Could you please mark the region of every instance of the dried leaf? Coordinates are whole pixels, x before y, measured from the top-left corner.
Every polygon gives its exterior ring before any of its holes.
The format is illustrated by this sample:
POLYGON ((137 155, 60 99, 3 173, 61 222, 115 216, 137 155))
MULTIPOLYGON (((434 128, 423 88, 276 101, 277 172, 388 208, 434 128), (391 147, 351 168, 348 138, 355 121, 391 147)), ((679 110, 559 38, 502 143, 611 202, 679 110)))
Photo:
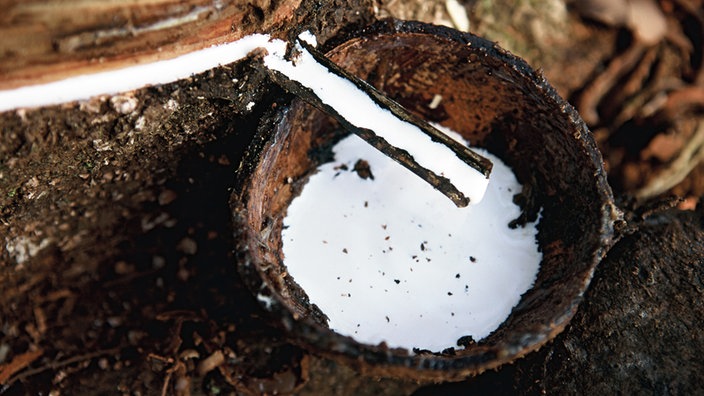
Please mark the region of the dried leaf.
POLYGON ((39 349, 33 351, 29 351, 22 354, 16 356, 8 363, 0 365, 0 384, 6 384, 9 379, 16 373, 22 370, 28 366, 37 359, 43 354, 43 350, 39 349))

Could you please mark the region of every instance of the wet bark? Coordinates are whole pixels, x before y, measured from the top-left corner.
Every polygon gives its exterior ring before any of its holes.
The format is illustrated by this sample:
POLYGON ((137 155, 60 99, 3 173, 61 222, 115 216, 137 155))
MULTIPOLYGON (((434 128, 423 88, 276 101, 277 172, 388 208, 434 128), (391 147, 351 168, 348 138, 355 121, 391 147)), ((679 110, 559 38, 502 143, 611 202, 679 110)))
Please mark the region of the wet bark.
POLYGON ((219 1, 203 0, 173 1, 154 0, 137 2, 129 0, 110 1, 11 1, 4 5, 0 23, 0 34, 3 38, 0 48, 0 89, 45 82, 80 74, 174 57, 187 52, 217 44, 232 41, 254 32, 271 32, 283 29, 295 23, 294 13, 301 4, 301 0, 267 1, 219 1))

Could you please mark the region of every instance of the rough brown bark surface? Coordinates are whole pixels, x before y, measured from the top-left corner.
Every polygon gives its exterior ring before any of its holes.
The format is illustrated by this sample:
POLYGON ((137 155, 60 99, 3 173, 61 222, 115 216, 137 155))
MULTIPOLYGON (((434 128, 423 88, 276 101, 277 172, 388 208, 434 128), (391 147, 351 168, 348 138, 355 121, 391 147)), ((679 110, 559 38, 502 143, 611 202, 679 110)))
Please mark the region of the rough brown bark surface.
MULTIPOLYGON (((598 270, 592 285, 579 312, 564 335, 558 338, 552 348, 541 353, 541 365, 539 375, 540 382, 534 385, 537 390, 564 393, 585 392, 595 394, 629 393, 637 389, 658 394, 694 394, 700 392, 704 363, 700 358, 700 352, 704 350, 704 334, 698 330, 704 317, 704 303, 701 298, 704 293, 704 234, 701 212, 678 212, 672 211, 648 217, 635 235, 625 237, 609 254, 598 270)), ((525 376, 521 385, 530 385, 525 376)))
POLYGON ((704 348, 704 336, 698 329, 704 316, 704 302, 700 301, 704 290, 704 233, 702 211, 686 212, 671 210, 653 215, 644 220, 636 233, 624 237, 611 251, 597 269, 589 291, 570 325, 551 344, 515 363, 463 384, 444 385, 420 389, 416 395, 445 394, 466 394, 471 391, 513 394, 700 394, 704 365, 699 357, 704 348))
POLYGON ((301 0, 265 1, 226 1, 194 0, 184 1, 166 0, 69 1, 10 1, 3 5, 3 12, 0 16, 0 34, 4 38, 0 44, 0 89, 56 80, 70 76, 174 57, 187 52, 234 40, 255 32, 275 31, 292 25, 294 13, 301 4, 301 0))

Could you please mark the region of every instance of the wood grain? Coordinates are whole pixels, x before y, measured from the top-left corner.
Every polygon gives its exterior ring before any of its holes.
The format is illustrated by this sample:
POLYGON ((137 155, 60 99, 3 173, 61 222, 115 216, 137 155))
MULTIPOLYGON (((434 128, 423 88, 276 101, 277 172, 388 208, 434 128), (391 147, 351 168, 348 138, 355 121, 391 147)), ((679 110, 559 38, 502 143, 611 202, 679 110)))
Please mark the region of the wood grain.
POLYGON ((56 80, 75 75, 111 69, 162 59, 172 58, 181 54, 209 46, 232 41, 255 32, 271 32, 291 19, 301 0, 286 0, 277 2, 269 0, 242 1, 212 0, 47 0, 0 0, 0 90, 56 80))

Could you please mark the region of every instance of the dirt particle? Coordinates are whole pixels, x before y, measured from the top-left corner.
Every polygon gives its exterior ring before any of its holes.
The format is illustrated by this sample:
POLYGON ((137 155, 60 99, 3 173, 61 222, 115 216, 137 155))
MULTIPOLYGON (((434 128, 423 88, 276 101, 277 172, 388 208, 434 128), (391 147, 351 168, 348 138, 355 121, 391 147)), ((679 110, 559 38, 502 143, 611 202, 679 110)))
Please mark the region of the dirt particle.
POLYGON ((348 252, 347 248, 343 248, 342 251, 343 253, 348 254, 348 252))
POLYGON ((394 279, 394 281, 396 284, 400 284, 400 280, 398 279, 394 279))
POLYGON ((160 269, 166 266, 166 260, 163 256, 156 255, 152 257, 152 268, 155 269, 160 269))
POLYGON ((476 261, 477 261, 475 257, 471 256, 470 255, 469 259, 472 263, 476 263, 476 261))
POLYGON ((353 171, 357 172, 358 176, 363 179, 368 179, 375 180, 369 164, 366 160, 360 159, 354 165, 353 171))
POLYGON ((458 272, 455 276, 456 279, 459 279, 460 278, 460 274, 458 272))
POLYGON ((225 166, 229 166, 231 163, 229 158, 224 154, 221 154, 217 159, 217 163, 220 165, 225 166))
POLYGON ((424 242, 420 244, 420 247, 421 251, 425 251, 426 247, 425 246, 425 242, 424 242))
POLYGON ((473 336, 468 335, 462 337, 457 340, 457 346, 461 346, 466 348, 476 344, 476 343, 472 337, 473 336))
POLYGON ((197 242, 192 239, 188 237, 185 237, 177 244, 176 249, 182 253, 189 255, 195 255, 197 251, 197 242))
POLYGON ((444 349, 441 353, 447 355, 455 355, 455 349, 452 347, 444 349))
POLYGON ((158 197, 158 201, 159 205, 164 206, 169 204, 173 202, 177 198, 177 194, 174 190, 166 189, 161 192, 158 197))
POLYGON ((129 264, 124 261, 118 261, 115 265, 114 270, 117 275, 125 275, 134 272, 134 266, 129 264))
POLYGON ((440 104, 443 98, 441 95, 437 94, 435 94, 433 98, 429 104, 428 103, 428 107, 432 110, 435 110, 440 104))
POLYGON ((106 321, 110 327, 115 328, 119 327, 121 326, 123 322, 123 318, 122 318, 118 316, 111 316, 106 319, 106 321))
POLYGON ((179 280, 183 282, 187 282, 190 277, 190 274, 188 270, 184 268, 180 268, 177 272, 176 275, 179 280))
POLYGON ((447 292, 448 297, 449 296, 452 296, 454 294, 451 292, 447 292))
POLYGON ((387 316, 385 316, 385 318, 388 324, 390 322, 390 318, 387 316))
POLYGON ((115 111, 121 114, 128 114, 133 112, 137 107, 138 101, 135 97, 131 96, 123 95, 117 95, 110 98, 110 103, 115 111))

